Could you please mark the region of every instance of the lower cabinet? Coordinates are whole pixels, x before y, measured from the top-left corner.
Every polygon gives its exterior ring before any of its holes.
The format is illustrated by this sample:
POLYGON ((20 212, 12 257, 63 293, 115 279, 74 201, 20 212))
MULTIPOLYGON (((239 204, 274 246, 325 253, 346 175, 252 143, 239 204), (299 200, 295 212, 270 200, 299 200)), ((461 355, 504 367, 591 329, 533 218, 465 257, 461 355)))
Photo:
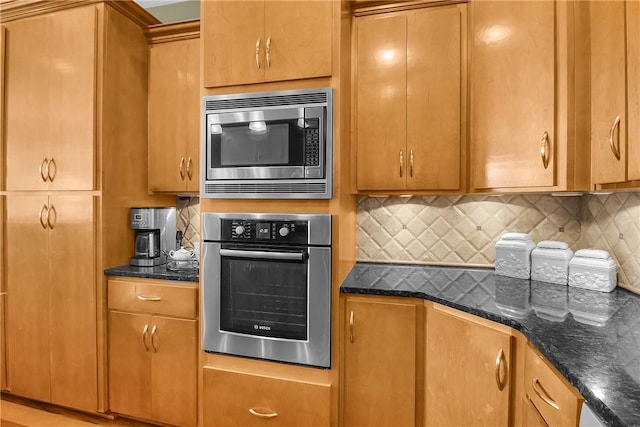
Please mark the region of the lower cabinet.
POLYGON ((110 409, 114 412, 159 423, 183 426, 195 426, 197 422, 197 361, 198 341, 196 293, 195 285, 169 284, 120 280, 109 280, 109 393, 110 409), (190 316, 186 318, 176 317, 177 315, 190 316))
POLYGON ((425 416, 426 426, 442 427, 447 426, 509 426, 509 417, 511 381, 511 336, 509 328, 460 312, 450 309, 445 312, 435 305, 428 310, 426 323, 425 416))
POLYGON ((343 417, 345 427, 358 426, 384 426, 407 427, 416 425, 417 319, 420 306, 407 303, 385 301, 385 298, 365 297, 348 297, 346 301, 346 318, 347 328, 344 345, 344 394, 343 417))
POLYGON ((230 427, 241 426, 245 427, 264 426, 274 427, 291 426, 325 427, 330 425, 330 403, 331 387, 327 384, 314 383, 246 373, 223 369, 205 367, 203 375, 203 426, 230 427))

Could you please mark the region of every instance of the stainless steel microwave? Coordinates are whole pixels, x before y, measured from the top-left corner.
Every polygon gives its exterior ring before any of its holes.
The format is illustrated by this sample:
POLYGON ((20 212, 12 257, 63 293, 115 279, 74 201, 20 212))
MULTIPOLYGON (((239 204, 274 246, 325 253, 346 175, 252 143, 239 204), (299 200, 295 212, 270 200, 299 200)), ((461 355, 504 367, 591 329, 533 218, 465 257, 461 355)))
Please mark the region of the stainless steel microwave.
POLYGON ((210 198, 328 199, 332 198, 333 150, 333 92, 331 88, 203 96, 204 127, 202 153, 202 174, 201 197, 210 198))

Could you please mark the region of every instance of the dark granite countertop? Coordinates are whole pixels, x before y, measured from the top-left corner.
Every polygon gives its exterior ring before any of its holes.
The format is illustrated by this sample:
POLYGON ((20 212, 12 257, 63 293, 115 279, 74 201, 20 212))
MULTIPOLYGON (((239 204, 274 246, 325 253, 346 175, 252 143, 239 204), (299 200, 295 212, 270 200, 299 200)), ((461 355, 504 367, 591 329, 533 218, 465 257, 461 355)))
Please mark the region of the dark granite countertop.
POLYGON ((104 271, 105 276, 116 276, 157 279, 187 282, 199 282, 199 273, 197 269, 193 270, 184 270, 176 271, 168 269, 165 264, 153 267, 137 267, 128 265, 124 265, 106 269, 104 271))
POLYGON ((611 294, 571 287, 494 275, 494 269, 370 263, 358 262, 341 285, 341 293, 413 297, 425 299, 470 313, 511 327, 523 333, 530 341, 568 380, 584 397, 588 405, 608 426, 640 426, 640 296, 617 287, 611 294))

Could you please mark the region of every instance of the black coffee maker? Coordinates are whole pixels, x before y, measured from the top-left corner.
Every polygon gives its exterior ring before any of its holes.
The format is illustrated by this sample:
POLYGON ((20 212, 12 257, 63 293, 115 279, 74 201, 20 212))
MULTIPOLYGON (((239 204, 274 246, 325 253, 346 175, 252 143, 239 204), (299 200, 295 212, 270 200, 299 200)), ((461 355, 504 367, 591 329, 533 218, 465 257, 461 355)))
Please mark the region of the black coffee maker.
POLYGON ((166 263, 168 251, 176 249, 176 208, 168 208, 142 207, 144 208, 131 208, 130 217, 131 228, 134 230, 134 256, 130 260, 130 265, 135 266, 154 266, 166 263))

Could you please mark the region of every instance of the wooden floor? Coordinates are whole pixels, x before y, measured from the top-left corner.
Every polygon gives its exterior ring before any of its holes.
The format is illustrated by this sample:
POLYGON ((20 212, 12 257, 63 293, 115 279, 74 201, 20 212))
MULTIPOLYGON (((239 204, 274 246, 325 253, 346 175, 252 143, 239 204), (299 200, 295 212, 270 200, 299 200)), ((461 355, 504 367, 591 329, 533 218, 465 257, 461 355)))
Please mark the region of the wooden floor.
POLYGON ((38 402, 31 401, 19 398, 3 393, 0 397, 0 427, 87 427, 106 426, 115 427, 119 426, 128 427, 148 427, 153 425, 133 420, 130 420, 120 417, 114 419, 87 414, 66 409, 38 402))

